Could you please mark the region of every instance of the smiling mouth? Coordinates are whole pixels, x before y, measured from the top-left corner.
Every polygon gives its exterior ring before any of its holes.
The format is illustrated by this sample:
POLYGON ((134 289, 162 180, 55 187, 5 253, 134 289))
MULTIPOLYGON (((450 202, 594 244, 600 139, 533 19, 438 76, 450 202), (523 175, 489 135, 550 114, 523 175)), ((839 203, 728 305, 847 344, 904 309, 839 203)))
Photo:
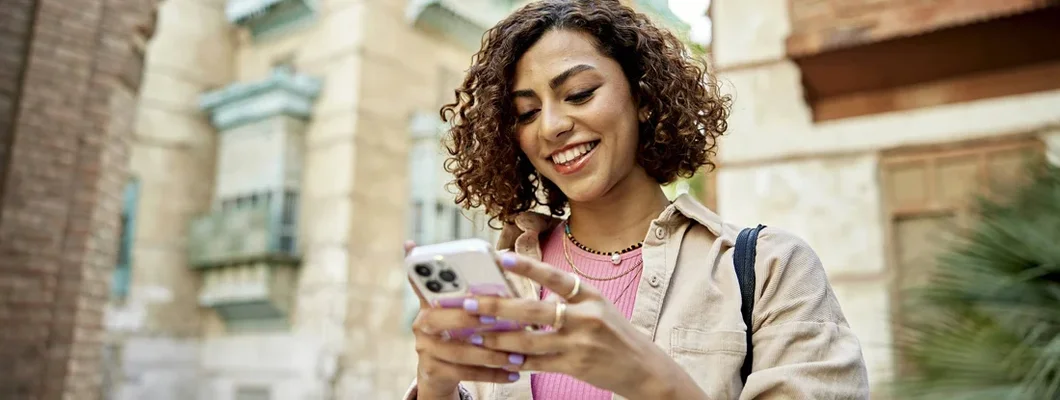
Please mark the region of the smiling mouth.
POLYGON ((599 140, 591 142, 584 143, 557 153, 551 156, 551 161, 558 166, 570 166, 578 162, 593 150, 599 143, 599 140))

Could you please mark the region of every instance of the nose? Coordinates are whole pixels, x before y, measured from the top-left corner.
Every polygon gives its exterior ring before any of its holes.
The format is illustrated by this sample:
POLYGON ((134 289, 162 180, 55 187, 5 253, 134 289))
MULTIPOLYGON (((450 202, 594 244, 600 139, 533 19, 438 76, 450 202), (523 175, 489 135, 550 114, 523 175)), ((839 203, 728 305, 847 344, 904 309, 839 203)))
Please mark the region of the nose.
POLYGON ((571 132, 574 126, 573 119, 564 111, 562 107, 552 106, 543 106, 541 111, 542 122, 541 129, 541 133, 546 140, 554 140, 562 138, 565 134, 571 132))

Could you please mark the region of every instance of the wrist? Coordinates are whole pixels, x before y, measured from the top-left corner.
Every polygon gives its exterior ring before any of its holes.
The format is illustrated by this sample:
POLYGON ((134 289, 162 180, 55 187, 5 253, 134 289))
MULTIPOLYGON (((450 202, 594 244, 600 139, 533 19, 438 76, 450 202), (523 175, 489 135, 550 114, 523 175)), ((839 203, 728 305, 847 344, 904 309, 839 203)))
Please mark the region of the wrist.
POLYGON ((459 384, 450 391, 437 391, 428 389, 424 391, 421 387, 417 392, 416 400, 460 400, 460 395, 459 384))
POLYGON ((706 399, 705 394, 685 371, 673 361, 668 359, 670 365, 666 368, 657 368, 635 387, 633 392, 625 397, 629 399, 677 400, 706 399))

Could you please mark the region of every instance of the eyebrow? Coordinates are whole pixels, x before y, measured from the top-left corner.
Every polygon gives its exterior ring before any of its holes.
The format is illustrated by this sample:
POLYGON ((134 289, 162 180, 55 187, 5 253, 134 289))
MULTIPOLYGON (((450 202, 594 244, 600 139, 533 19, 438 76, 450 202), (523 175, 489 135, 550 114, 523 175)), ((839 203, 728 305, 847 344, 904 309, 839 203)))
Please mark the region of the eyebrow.
MULTIPOLYGON (((573 76, 579 73, 590 70, 594 70, 595 68, 586 64, 579 64, 568 69, 552 78, 549 83, 550 88, 555 89, 560 86, 573 76)), ((525 89, 512 92, 512 97, 533 97, 535 93, 531 90, 525 89)))

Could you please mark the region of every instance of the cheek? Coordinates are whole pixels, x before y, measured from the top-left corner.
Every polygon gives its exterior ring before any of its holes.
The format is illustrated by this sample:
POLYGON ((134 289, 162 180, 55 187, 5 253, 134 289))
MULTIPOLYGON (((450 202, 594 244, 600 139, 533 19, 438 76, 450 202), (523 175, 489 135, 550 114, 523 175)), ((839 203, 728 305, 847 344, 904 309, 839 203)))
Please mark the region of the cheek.
POLYGON ((522 152, 537 169, 542 169, 540 158, 536 156, 541 153, 540 145, 535 135, 531 133, 529 128, 523 127, 525 128, 518 129, 516 134, 517 144, 522 152))
POLYGON ((516 140, 519 147, 522 152, 527 155, 536 154, 537 146, 534 140, 532 135, 527 128, 523 127, 516 130, 516 140))

